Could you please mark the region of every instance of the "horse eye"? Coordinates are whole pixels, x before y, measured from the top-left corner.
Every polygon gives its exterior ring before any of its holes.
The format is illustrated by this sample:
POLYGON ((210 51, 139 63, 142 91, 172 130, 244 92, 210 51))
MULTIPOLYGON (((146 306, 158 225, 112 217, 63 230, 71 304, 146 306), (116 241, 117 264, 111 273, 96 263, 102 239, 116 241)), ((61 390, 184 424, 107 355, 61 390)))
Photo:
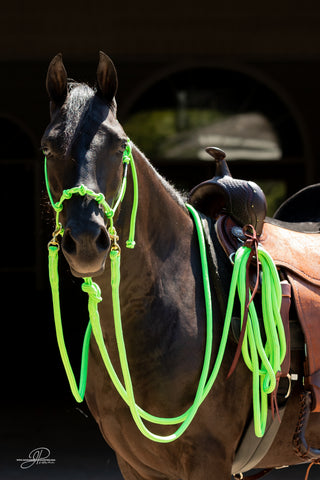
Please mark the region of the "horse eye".
POLYGON ((127 145, 127 142, 126 141, 122 143, 119 149, 119 150, 122 155, 127 145))
POLYGON ((47 147, 42 147, 42 152, 46 157, 49 156, 50 152, 50 149, 47 147))

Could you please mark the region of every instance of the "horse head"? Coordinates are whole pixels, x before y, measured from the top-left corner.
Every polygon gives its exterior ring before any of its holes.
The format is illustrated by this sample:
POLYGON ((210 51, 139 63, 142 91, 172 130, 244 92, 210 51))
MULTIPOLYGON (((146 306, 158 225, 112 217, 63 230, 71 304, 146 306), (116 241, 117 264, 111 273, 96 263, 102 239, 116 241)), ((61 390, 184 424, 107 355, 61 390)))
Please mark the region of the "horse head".
MULTIPOLYGON (((123 169, 122 156, 126 146, 127 138, 116 117, 115 95, 117 88, 117 75, 114 65, 108 56, 101 52, 97 72, 97 86, 95 90, 67 78, 67 74, 60 54, 54 57, 48 68, 46 86, 50 101, 50 122, 43 135, 41 145, 46 158, 49 193, 54 203, 59 201, 65 190, 83 185, 97 194, 102 193, 107 203, 111 206, 121 186, 123 169)), ((105 213, 102 207, 91 195, 75 195, 63 203, 63 208, 59 215, 59 221, 62 225, 64 233, 61 245, 64 255, 74 275, 80 277, 96 276, 103 272, 106 259, 111 243, 105 220, 105 213)))

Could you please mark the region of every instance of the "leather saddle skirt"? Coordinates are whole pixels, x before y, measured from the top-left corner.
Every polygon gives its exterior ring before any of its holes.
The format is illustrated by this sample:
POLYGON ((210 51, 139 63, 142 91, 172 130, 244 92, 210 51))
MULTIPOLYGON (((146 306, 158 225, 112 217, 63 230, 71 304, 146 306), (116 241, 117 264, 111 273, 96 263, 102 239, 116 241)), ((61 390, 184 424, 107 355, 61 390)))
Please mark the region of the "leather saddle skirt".
POLYGON ((266 249, 273 259, 276 265, 284 271, 292 287, 293 299, 304 334, 307 352, 305 366, 305 388, 312 392, 312 411, 320 412, 320 233, 303 233, 289 230, 270 223, 265 223, 260 240, 261 245, 266 249))
MULTIPOLYGON (((277 267, 285 276, 291 285, 293 299, 304 335, 306 347, 305 378, 304 382, 305 388, 312 392, 312 411, 320 412, 320 233, 308 233, 291 230, 272 223, 265 221, 259 241, 263 248, 268 251, 277 267)), ((228 256, 239 246, 237 242, 235 233, 239 228, 229 216, 221 216, 216 223, 217 233, 220 241, 228 256)))
POLYGON ((261 245, 266 249, 273 259, 276 265, 297 276, 313 285, 320 287, 320 233, 305 233, 289 230, 265 221, 260 241, 261 245))

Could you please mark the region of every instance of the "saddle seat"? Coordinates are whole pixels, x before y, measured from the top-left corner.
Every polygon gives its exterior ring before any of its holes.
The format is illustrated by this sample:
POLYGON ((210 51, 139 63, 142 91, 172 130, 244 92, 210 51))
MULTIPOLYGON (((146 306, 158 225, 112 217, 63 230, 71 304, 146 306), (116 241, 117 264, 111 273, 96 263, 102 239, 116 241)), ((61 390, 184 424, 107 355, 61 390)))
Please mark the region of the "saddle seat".
MULTIPOLYGON (((304 336, 306 351, 304 387, 311 392, 312 398, 311 411, 320 413, 320 248, 320 210, 319 206, 320 184, 303 189, 285 202, 285 206, 278 209, 275 219, 266 218, 266 204, 263 192, 256 184, 242 180, 233 179, 226 164, 224 151, 211 147, 205 150, 216 160, 217 168, 215 177, 200 184, 190 192, 189 203, 206 215, 216 220, 216 231, 220 242, 228 256, 243 244, 242 227, 249 223, 255 228, 261 245, 270 254, 282 277, 289 282, 294 303, 304 336), (306 207, 302 199, 308 199, 308 204, 312 203, 312 214, 308 215, 306 207), (298 213, 295 218, 292 212, 298 213)), ((283 299, 289 296, 288 289, 283 289, 283 299)), ((289 333, 284 322, 287 337, 289 333)))

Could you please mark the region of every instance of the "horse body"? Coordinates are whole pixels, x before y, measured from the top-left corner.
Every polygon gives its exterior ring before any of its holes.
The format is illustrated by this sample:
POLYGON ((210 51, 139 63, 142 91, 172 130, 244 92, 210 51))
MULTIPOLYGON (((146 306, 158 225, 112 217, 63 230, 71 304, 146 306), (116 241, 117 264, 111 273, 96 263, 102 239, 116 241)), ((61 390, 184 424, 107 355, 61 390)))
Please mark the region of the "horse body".
MULTIPOLYGON (((114 219, 121 249, 121 273, 120 296, 124 335, 137 405, 154 415, 169 417, 180 415, 188 409, 194 398, 202 367, 206 332, 205 320, 206 316, 198 241, 194 226, 180 195, 160 177, 138 149, 132 148, 139 181, 139 206, 136 227, 136 246, 134 250, 126 249, 133 193, 131 179, 129 175, 126 194, 114 219)), ((121 471, 126 480, 204 480, 209 477, 229 480, 235 452, 251 413, 251 375, 241 359, 232 378, 226 379, 237 346, 230 337, 220 372, 212 389, 185 433, 173 443, 154 443, 144 437, 137 428, 127 407, 115 389, 104 367, 96 342, 92 337, 90 345, 86 401, 106 440, 116 453, 121 471)), ((42 139, 42 147, 47 157, 49 182, 54 200, 58 201, 64 189, 83 184, 98 193, 102 192, 110 205, 115 198, 121 183, 123 168, 121 160, 126 141, 126 135, 117 120, 114 100, 117 84, 116 73, 110 59, 101 53, 97 75, 98 87, 96 92, 83 85, 68 83, 61 56, 57 56, 50 64, 47 80, 47 87, 51 100, 51 121, 42 139)), ((62 241, 62 249, 73 274, 80 277, 94 276, 101 289, 103 302, 98 305, 103 335, 116 372, 122 378, 114 331, 108 255, 111 243, 101 208, 91 197, 74 196, 64 204, 60 218, 65 231, 62 241)), ((223 324, 224 312, 217 294, 220 285, 212 284, 214 321, 213 352, 217 352, 223 324)), ((300 462, 288 445, 281 444, 281 457, 291 464, 300 462)), ((221 249, 220 256, 223 276, 227 284, 231 276, 231 266, 221 249)), ((155 434, 167 435, 176 430, 177 426, 150 426, 146 423, 155 434)), ((280 465, 272 453, 261 466, 280 465)), ((296 420, 289 416, 283 427, 290 430, 296 420)))

